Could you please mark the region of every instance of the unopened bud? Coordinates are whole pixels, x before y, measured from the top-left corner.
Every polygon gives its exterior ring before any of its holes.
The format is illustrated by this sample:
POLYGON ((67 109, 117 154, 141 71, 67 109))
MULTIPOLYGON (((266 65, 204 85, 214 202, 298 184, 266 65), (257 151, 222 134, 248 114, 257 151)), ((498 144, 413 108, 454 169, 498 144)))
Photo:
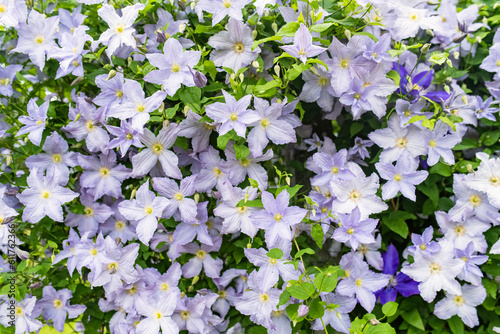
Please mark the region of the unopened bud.
POLYGON ((461 98, 462 102, 466 105, 468 105, 468 100, 466 95, 462 95, 461 98))
MULTIPOLYGON (((171 6, 174 6, 174 0, 169 0, 171 6)), ((178 1, 178 3, 181 3, 183 1, 178 1)))
POLYGON ((314 74, 319 76, 319 74, 316 68, 317 67, 312 66, 314 67, 309 68, 310 72, 314 74))
POLYGON ((286 176, 285 179, 285 181, 289 187, 290 185, 290 177, 286 176))
POLYGON ((236 75, 235 73, 231 73, 230 77, 233 81, 234 79, 235 81, 236 75))
POLYGON ((166 40, 167 39, 165 34, 160 28, 156 33, 156 41, 161 44, 162 42, 163 44, 166 40))
POLYGON ((429 43, 427 43, 423 45, 420 50, 423 53, 427 53, 429 51, 431 44, 429 43))
POLYGON ((309 311, 309 309, 307 305, 306 305, 303 304, 299 306, 297 313, 297 317, 303 317, 307 315, 309 311))
POLYGON ((247 243, 246 248, 249 249, 252 247, 252 243, 248 242, 250 243, 247 243))
POLYGON ((427 29, 426 32, 429 36, 434 37, 435 36, 434 32, 430 29, 427 29))
POLYGON ((81 115, 81 113, 78 113, 75 118, 74 122, 78 121, 80 119, 81 115))
POLYGON ((34 283, 28 286, 29 289, 37 289, 41 287, 42 285, 42 283, 41 282, 37 282, 35 283, 34 283))
POLYGON ((192 285, 188 287, 188 292, 190 292, 194 291, 194 285, 193 287, 192 285))
POLYGON ((17 247, 15 247, 14 250, 16 254, 21 260, 25 260, 29 259, 29 253, 20 249, 17 247))
POLYGON ((466 167, 468 172, 470 173, 474 173, 474 171, 472 165, 469 163, 467 163, 466 167))
POLYGON ((164 120, 162 124, 164 130, 165 129, 166 129, 170 123, 170 121, 168 120, 164 120))
POLYGON ((180 297, 182 300, 185 296, 185 292, 183 290, 180 295, 180 297))
MULTIPOLYGON (((185 11, 186 9, 186 3, 183 1, 181 0, 177 2, 179 7, 182 11, 185 11)), ((172 2, 174 1, 172 0, 171 0, 172 2)), ((173 4, 172 5, 173 7, 173 4)))
POLYGON ((253 60, 252 65, 254 68, 259 68, 260 66, 259 62, 258 61, 254 61, 253 60))
POLYGON ((162 103, 158 109, 160 113, 163 113, 165 106, 164 102, 162 102, 162 103))
POLYGON ((252 36, 252 40, 255 40, 257 36, 258 33, 257 30, 253 30, 251 36, 252 36))
POLYGON ((348 40, 350 40, 352 36, 351 31, 347 29, 346 30, 345 28, 344 33, 348 40))
POLYGON ((195 285, 199 280, 199 276, 197 275, 193 278, 192 283, 192 285, 195 285))
POLYGON ((448 85, 444 85, 444 89, 446 93, 450 94, 450 87, 448 85))
POLYGON ((134 198, 137 191, 137 189, 133 189, 130 196, 130 200, 132 200, 134 198))
POLYGON ((487 17, 483 17, 482 19, 482 23, 485 25, 489 24, 488 23, 488 21, 487 17))
MULTIPOLYGON (((4 195, 10 196, 14 196, 18 194, 19 192, 20 191, 16 188, 12 188, 4 191, 4 195)), ((6 219, 5 217, 4 220, 6 219)))
POLYGON ((277 63, 274 67, 274 71, 277 77, 279 78, 280 76, 280 67, 277 63))
POLYGON ((379 325, 380 323, 380 321, 375 318, 373 318, 369 320, 372 325, 375 326, 379 325))
POLYGON ((6 165, 8 166, 12 163, 13 159, 12 155, 10 154, 8 154, 5 159, 6 159, 6 165))
POLYGON ((115 244, 118 246, 121 242, 121 238, 120 237, 116 237, 118 238, 115 238, 115 244))
POLYGON ((190 3, 191 10, 194 10, 196 4, 194 1, 190 3))
POLYGON ((141 52, 146 53, 148 52, 147 46, 143 45, 139 45, 141 46, 138 46, 138 48, 141 52))
POLYGON ((200 194, 199 193, 195 193, 194 196, 194 200, 196 204, 198 203, 200 198, 200 194))
POLYGON ((186 105, 183 109, 183 112, 184 116, 187 116, 188 111, 189 113, 190 107, 186 105))
POLYGON ((128 66, 130 67, 133 60, 132 57, 128 57, 127 60, 128 66))
POLYGON ((107 81, 111 79, 116 76, 117 72, 115 70, 111 70, 108 75, 107 79, 105 80, 107 81))
POLYGON ((453 54, 453 58, 457 60, 459 59, 460 55, 461 54, 457 51, 456 50, 453 54))
POLYGON ((186 28, 186 24, 182 23, 184 24, 180 24, 179 27, 179 32, 182 33, 184 32, 186 28))
POLYGON ((244 74, 242 73, 240 73, 239 78, 240 82, 243 82, 244 78, 244 74))
POLYGON ((477 43, 481 43, 482 42, 482 38, 480 36, 476 36, 476 41, 477 43))
POLYGON ((452 63, 451 59, 447 59, 446 62, 446 63, 449 67, 453 67, 453 63, 452 63))
POLYGON ((311 215, 314 217, 312 218, 316 217, 316 209, 312 209, 311 211, 311 215))
POLYGON ((276 34, 278 30, 278 27, 276 23, 274 21, 272 24, 272 28, 275 33, 276 34))
POLYGON ((74 85, 78 84, 83 81, 84 77, 83 76, 79 76, 75 78, 70 85, 70 86, 74 86, 74 85))
POLYGON ((267 10, 264 12, 264 16, 269 16, 270 13, 269 10, 267 10))
POLYGON ((435 1, 429 0, 427 2, 427 4, 432 6, 435 5, 439 5, 439 1, 435 1))
POLYGON ((202 73, 198 71, 194 70, 189 67, 189 69, 193 77, 193 80, 196 86, 200 88, 202 88, 206 86, 207 80, 206 76, 202 73))

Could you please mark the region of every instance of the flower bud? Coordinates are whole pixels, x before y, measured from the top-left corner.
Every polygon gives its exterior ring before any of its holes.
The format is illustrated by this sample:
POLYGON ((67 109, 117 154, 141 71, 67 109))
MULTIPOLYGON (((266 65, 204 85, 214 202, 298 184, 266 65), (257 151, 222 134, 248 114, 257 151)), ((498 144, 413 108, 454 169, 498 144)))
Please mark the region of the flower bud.
POLYGON ((476 36, 476 41, 477 43, 481 43, 482 42, 482 38, 480 36, 476 36))
POLYGON ((462 102, 466 105, 468 105, 468 100, 466 95, 462 95, 461 98, 462 102))
POLYGON ((134 198, 137 191, 137 189, 133 189, 130 196, 130 200, 132 200, 134 198))
POLYGON ((278 30, 278 26, 277 26, 276 22, 273 22, 272 24, 272 28, 275 33, 276 34, 278 30))
POLYGON ((444 89, 449 95, 450 93, 450 87, 448 85, 444 85, 444 89))
POLYGON ((190 285, 195 285, 199 280, 199 276, 198 275, 194 277, 193 276, 192 284, 190 285))
POLYGON ((427 29, 426 32, 429 36, 434 37, 435 36, 434 32, 430 29, 427 29))
POLYGON ((259 62, 257 61, 253 61, 252 64, 253 67, 258 69, 260 66, 259 62))
POLYGON ((194 1, 190 3, 191 10, 194 10, 196 4, 194 1))
POLYGON ((202 88, 206 86, 207 80, 206 76, 202 73, 198 71, 194 70, 192 70, 189 66, 189 69, 193 77, 193 80, 196 86, 200 88, 202 88))
POLYGON ((242 73, 240 73, 239 78, 240 82, 243 82, 244 78, 244 74, 242 73))
POLYGON ((164 102, 162 102, 162 103, 158 109, 160 113, 163 113, 165 106, 164 102))
POLYGON ((423 53, 427 53, 429 51, 431 44, 429 43, 427 43, 423 45, 420 50, 423 53))
POLYGON ((348 40, 350 40, 352 36, 351 31, 347 29, 346 30, 345 28, 344 33, 348 40))
POLYGON ((248 244, 247 242, 246 248, 249 249, 252 247, 252 243, 250 241, 248 244))
POLYGON ((483 17, 482 20, 482 22, 484 25, 488 25, 488 21, 487 17, 483 17))
POLYGON ((75 118, 74 122, 78 121, 81 116, 81 113, 78 113, 75 118))
POLYGON ((303 317, 307 315, 309 311, 309 309, 307 305, 306 305, 303 304, 299 306, 297 313, 297 317, 303 317))
POLYGON ((160 28, 156 33, 156 41, 161 44, 162 42, 163 44, 166 40, 167 39, 165 34, 160 28))
POLYGON ((186 28, 186 24, 182 23, 184 24, 180 24, 179 27, 179 32, 182 33, 184 32, 186 28))
POLYGON ((375 318, 373 318, 369 320, 371 324, 371 325, 376 326, 380 324, 380 321, 375 318))
POLYGON ((190 107, 186 105, 183 109, 183 112, 184 116, 187 116, 188 111, 189 113, 190 107))
POLYGON ((285 181, 289 187, 290 185, 290 177, 286 176, 285 179, 285 181))
POLYGON ((453 63, 452 63, 451 59, 447 59, 446 62, 446 63, 449 67, 453 67, 453 63))
POLYGON ((280 67, 277 63, 274 67, 274 71, 277 77, 279 78, 280 76, 280 67))
POLYGON ((255 40, 257 36, 258 33, 257 30, 253 30, 251 36, 252 36, 252 40, 255 40))
POLYGON ((20 249, 17 247, 15 247, 14 250, 16 254, 21 260, 25 260, 29 259, 29 253, 20 249))
POLYGON ((468 162, 466 166, 468 173, 474 173, 474 170, 471 164, 469 163, 468 162))
POLYGON ((170 121, 168 120, 164 120, 162 126, 163 124, 163 129, 166 129, 170 123, 170 121))
POLYGON ((148 52, 148 50, 146 46, 145 45, 141 45, 139 46, 138 47, 138 48, 141 52, 146 53, 148 52))
POLYGON ((107 81, 111 79, 116 76, 117 72, 115 70, 111 70, 108 75, 107 79, 105 80, 107 81))
POLYGON ((42 285, 42 283, 40 282, 36 282, 28 286, 29 289, 37 289, 41 287, 42 285))
POLYGON ((200 198, 200 194, 199 193, 195 193, 194 196, 194 200, 197 205, 198 203, 200 198))
MULTIPOLYGON (((179 1, 177 2, 179 7, 181 10, 181 11, 185 11, 186 9, 186 4, 185 2, 181 0, 182 1, 179 1)), ((172 2, 174 1, 172 0, 171 0, 172 2)), ((173 7, 173 4, 172 5, 173 7)))
POLYGON ((70 86, 74 86, 74 85, 78 84, 83 81, 84 77, 80 76, 79 76, 75 78, 70 85, 70 86))
POLYGON ((461 54, 457 51, 456 50, 453 54, 453 58, 457 60, 459 59, 460 55, 461 54))

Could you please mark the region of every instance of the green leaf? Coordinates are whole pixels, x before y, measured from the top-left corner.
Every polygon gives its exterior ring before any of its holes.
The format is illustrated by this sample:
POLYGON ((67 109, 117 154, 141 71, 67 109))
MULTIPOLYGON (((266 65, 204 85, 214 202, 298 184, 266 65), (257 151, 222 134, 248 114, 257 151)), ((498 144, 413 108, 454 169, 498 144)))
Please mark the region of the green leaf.
POLYGON ((316 224, 312 226, 311 231, 311 235, 314 240, 320 249, 321 248, 322 248, 324 236, 324 233, 322 228, 320 224, 316 224))
POLYGON ((415 308, 410 311, 406 312, 403 312, 401 315, 404 320, 411 325, 423 331, 425 331, 425 327, 422 320, 417 308, 415 308))
POLYGON ((204 71, 205 71, 209 74, 213 81, 215 78, 218 72, 216 69, 214 62, 209 60, 205 60, 207 61, 204 61, 203 66, 204 71))
POLYGON ((445 52, 434 52, 428 60, 429 61, 435 64, 441 65, 445 63, 449 56, 449 53, 445 52))
POLYGON ((353 122, 350 127, 350 136, 351 138, 362 130, 364 127, 363 123, 353 122))
POLYGON ((290 22, 284 25, 276 34, 276 36, 282 36, 293 37, 298 29, 299 29, 300 25, 299 23, 294 21, 295 22, 290 22))
POLYGON ((291 295, 290 294, 287 290, 285 290, 280 294, 279 301, 279 302, 277 306, 283 305, 289 301, 291 295))
POLYGON ((388 216, 383 217, 382 220, 383 224, 386 226, 392 231, 398 234, 402 237, 406 239, 408 236, 409 230, 407 225, 406 220, 411 219, 413 220, 417 218, 416 216, 410 213, 403 211, 394 211, 388 216))
POLYGON ((463 334, 464 332, 464 325, 462 320, 456 315, 447 320, 447 322, 453 334, 463 334))
POLYGON ((452 175, 451 166, 441 162, 438 162, 438 163, 430 168, 429 172, 432 174, 438 174, 447 177, 452 175))
POLYGON ((489 279, 486 278, 482 280, 483 285, 485 288, 488 294, 494 299, 498 298, 497 297, 498 285, 493 281, 489 279))
POLYGON ((281 249, 277 248, 274 248, 267 252, 267 256, 272 259, 281 259, 283 256, 283 251, 281 249))
POLYGON ((193 86, 195 87, 183 87, 183 88, 179 90, 179 97, 184 104, 188 104, 188 103, 196 105, 199 105, 201 100, 201 90, 199 87, 193 86))
POLYGON ((308 317, 315 319, 322 318, 324 314, 325 308, 323 304, 324 302, 321 301, 320 298, 315 298, 311 303, 309 307, 308 317))
POLYGON ((273 41, 277 40, 281 41, 282 37, 283 36, 273 36, 265 38, 258 40, 257 40, 253 42, 251 50, 254 50, 258 45, 269 41, 273 41))
POLYGON ((248 178, 249 182, 252 187, 257 188, 259 187, 259 185, 257 181, 251 178, 248 178))
POLYGON ((286 186, 286 188, 285 188, 289 194, 290 195, 290 199, 295 196, 298 191, 302 188, 302 185, 296 185, 293 187, 286 186))
POLYGON ((263 94, 271 89, 276 87, 280 85, 280 81, 278 80, 273 80, 266 83, 262 85, 256 85, 254 88, 254 93, 256 93, 263 94))
POLYGON ((314 32, 318 32, 320 33, 327 30, 328 29, 332 26, 336 24, 332 22, 328 22, 330 23, 325 23, 313 25, 311 28, 312 31, 314 32))
POLYGON ((300 304, 291 304, 286 307, 286 311, 289 318, 294 321, 295 320, 297 319, 298 307, 299 309, 300 304))
POLYGON ((174 107, 164 110, 164 114, 166 119, 170 119, 174 117, 176 113, 179 109, 180 107, 180 103, 179 103, 174 106, 174 107))
POLYGON ((234 144, 235 153, 236 159, 241 160, 246 158, 250 153, 249 149, 248 147, 244 145, 240 145, 234 144))
POLYGON ((417 188, 428 197, 433 202, 434 206, 438 206, 439 196, 439 190, 436 184, 437 183, 431 183, 426 181, 422 184, 418 185, 417 188))
POLYGON ((395 330, 392 326, 387 323, 381 323, 377 325, 369 325, 369 327, 362 333, 369 334, 396 334, 395 330))
POLYGON ((291 81, 296 79, 301 73, 309 69, 312 65, 313 64, 307 64, 300 63, 302 64, 294 64, 291 69, 288 70, 286 74, 286 78, 291 81))
POLYGON ((222 150, 225 150, 227 144, 229 140, 231 140, 239 138, 239 137, 233 129, 232 130, 225 134, 217 137, 217 147, 222 150))
POLYGON ((338 275, 337 273, 327 272, 321 272, 315 276, 315 279, 314 284, 316 288, 317 289, 321 292, 332 292, 335 288, 337 284, 338 279, 338 275))
POLYGON ((237 207, 263 207, 262 200, 260 199, 253 200, 249 200, 245 201, 245 199, 243 199, 238 202, 237 207))
POLYGON ((456 127, 453 121, 449 118, 445 116, 440 116, 439 119, 440 120, 444 122, 446 124, 450 126, 453 130, 454 131, 456 131, 456 127))
POLYGON ((311 254, 311 255, 315 254, 314 250, 313 250, 310 248, 306 248, 304 249, 303 249, 296 253, 294 257, 296 259, 303 255, 304 254, 311 254))
POLYGON ((292 296, 298 299, 304 300, 309 298, 313 296, 316 291, 315 286, 311 283, 305 282, 291 281, 292 285, 286 288, 286 289, 291 295, 292 296))
POLYGON ((385 316, 389 317, 393 316, 396 312, 398 307, 398 303, 390 301, 389 301, 382 306, 382 311, 385 316))

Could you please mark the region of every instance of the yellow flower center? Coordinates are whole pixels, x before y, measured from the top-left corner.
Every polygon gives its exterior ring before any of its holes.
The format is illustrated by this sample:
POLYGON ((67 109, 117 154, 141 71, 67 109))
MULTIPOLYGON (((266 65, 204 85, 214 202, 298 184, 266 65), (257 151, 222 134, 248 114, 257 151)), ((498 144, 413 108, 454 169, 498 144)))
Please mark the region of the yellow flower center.
POLYGON ((133 138, 133 134, 129 133, 124 137, 128 140, 132 140, 133 138))
POLYGON ((154 318, 159 319, 163 318, 162 317, 162 313, 158 312, 157 311, 154 315, 154 318))
POLYGON ((429 142, 429 146, 433 148, 436 147, 437 144, 435 140, 430 140, 429 142))
POLYGON ((190 312, 186 310, 187 311, 182 311, 180 312, 180 316, 182 320, 187 321, 190 317, 190 312))
POLYGON ((274 217, 275 221, 277 221, 277 222, 281 221, 282 217, 282 215, 280 214, 275 214, 274 217))
POLYGON ((85 128, 90 132, 90 131, 94 130, 93 120, 92 122, 92 120, 88 120, 85 124, 85 128))
POLYGON ((52 161, 55 163, 60 163, 62 159, 61 155, 59 154, 53 154, 52 157, 52 161))
POLYGON ((267 119, 265 118, 261 120, 261 124, 263 128, 264 126, 264 128, 269 126, 270 125, 270 121, 267 119))
POLYGON ((363 254, 366 254, 368 251, 368 247, 365 245, 361 245, 358 249, 359 252, 363 254))
POLYGON ((42 198, 47 199, 50 197, 50 193, 48 191, 44 190, 41 192, 42 198))
POLYGON ((213 169, 213 173, 216 177, 220 177, 223 173, 218 167, 214 167, 213 169))
POLYGON ((179 72, 181 67, 180 66, 178 63, 174 63, 171 67, 171 71, 174 72, 179 72))
POLYGON ((498 61, 497 59, 496 66, 499 66, 500 68, 500 58, 498 61))
POLYGON ((465 235, 466 231, 466 230, 463 225, 459 225, 454 228, 454 231, 457 237, 460 236, 461 236, 465 235))
POLYGON ((243 207, 237 207, 237 211, 239 214, 243 214, 247 212, 248 210, 249 209, 245 206, 241 206, 243 207))
POLYGON ((348 67, 349 65, 349 63, 348 59, 342 59, 340 62, 340 66, 344 69, 348 67))
POLYGON ((465 303, 465 299, 462 296, 458 295, 453 298, 454 303, 458 306, 460 306, 464 304, 465 303))
POLYGON ((480 196, 478 195, 471 195, 469 199, 469 202, 475 207, 479 206, 480 205, 482 201, 480 196))
POLYGON ((166 291, 170 288, 169 287, 168 283, 164 283, 160 285, 162 286, 160 287, 162 291, 166 291))
POLYGON ((326 86, 328 82, 328 79, 325 77, 320 77, 319 81, 319 85, 322 87, 326 86))
POLYGON ((115 92, 115 96, 121 98, 123 97, 123 92, 120 90, 116 90, 115 92))
POLYGON ((244 158, 245 159, 240 160, 240 164, 244 167, 247 167, 249 165, 250 161, 248 159, 244 158))
POLYGON ((457 116, 459 114, 459 110, 458 109, 454 109, 450 111, 451 114, 455 116, 457 116))
POLYGON ((196 257, 201 260, 205 259, 207 253, 203 250, 201 250, 201 249, 196 252, 196 257))
POLYGON ((93 248, 90 250, 90 252, 92 256, 96 256, 98 253, 97 249, 93 248))
POLYGON ((233 45, 233 51, 238 54, 243 53, 245 48, 243 44, 244 43, 238 42, 233 45))
POLYGON ((321 214, 322 212, 323 214, 328 212, 328 208, 327 207, 323 207, 321 210, 321 214))
POLYGON ((362 96, 358 93, 357 92, 354 96, 355 99, 359 100, 361 97, 362 96))
POLYGON ((372 56, 376 59, 378 55, 377 52, 374 52, 370 55, 372 56))
POLYGON ((495 185, 495 187, 500 185, 500 178, 498 176, 494 175, 490 177, 489 181, 494 187, 495 185))
POLYGON ((269 262, 273 265, 275 265, 277 262, 277 260, 272 258, 268 260, 270 261, 269 262))
POLYGON ((145 108, 146 107, 142 104, 138 104, 136 110, 139 112, 144 112, 145 108))
POLYGON ((35 124, 40 125, 44 124, 44 121, 40 119, 35 122, 37 123, 35 124))
POLYGON ((178 201, 181 201, 183 198, 182 194, 179 192, 180 193, 176 193, 174 196, 174 199, 178 201))
POLYGON ((121 230, 123 229, 125 225, 123 221, 121 220, 117 220, 115 223, 115 230, 121 230))
POLYGON ((155 143, 151 148, 154 154, 159 155, 160 155, 163 150, 163 145, 160 143, 155 143))
POLYGON ((465 257, 460 258, 465 262, 469 261, 468 260, 468 258, 464 256, 465 257))
POLYGON ((153 208, 150 206, 148 206, 144 209, 146 214, 148 214, 148 215, 153 213, 153 208))
POLYGON ((73 67, 78 67, 79 65, 79 64, 75 59, 72 63, 73 67))
POLYGON ((117 262, 112 262, 107 265, 107 271, 111 274, 115 274, 117 271, 119 266, 117 262))
POLYGON ((434 262, 429 265, 429 267, 432 275, 433 274, 437 274, 441 271, 442 267, 438 264, 434 262))
POLYGON ((15 308, 15 315, 18 317, 22 317, 23 315, 23 309, 21 307, 17 306, 15 308))
POLYGON ((404 116, 406 117, 410 117, 411 115, 411 111, 410 110, 406 110, 405 112, 404 110, 404 116))
POLYGON ((54 299, 53 302, 53 307, 58 310, 59 308, 60 310, 63 306, 62 301, 59 299, 54 299))
POLYGON ((350 193, 349 198, 353 201, 358 201, 361 197, 361 193, 359 191, 355 190, 354 190, 350 193))
POLYGON ((298 53, 298 55, 306 55, 306 51, 305 53, 304 49, 301 48, 298 53))
POLYGON ((408 142, 408 141, 405 137, 401 137, 396 140, 396 146, 399 148, 405 148, 407 146, 408 142))
POLYGON ((236 121, 238 119, 238 115, 237 117, 236 113, 232 113, 229 118, 230 118, 231 121, 236 121))
POLYGON ((93 216, 94 214, 94 210, 90 207, 85 207, 84 212, 86 217, 88 218, 93 216))
POLYGON ((1 85, 6 86, 10 83, 10 79, 8 78, 2 78, 1 80, 0 78, 0 83, 1 85))
POLYGON ((125 27, 122 23, 121 25, 116 26, 115 31, 116 33, 120 34, 124 32, 125 27))
POLYGON ((1 4, 0 7, 0 13, 4 13, 6 9, 4 4, 1 4))
POLYGON ((401 181, 402 180, 402 176, 400 174, 396 174, 394 177, 394 180, 397 181, 401 181))
POLYGON ((137 292, 137 288, 135 284, 134 283, 133 287, 127 290, 126 293, 132 296, 136 294, 137 292))
POLYGON ((417 14, 414 13, 410 15, 410 19, 413 21, 419 20, 417 19, 419 18, 417 14))
POLYGON ((43 36, 39 35, 38 34, 35 38, 35 43, 37 44, 41 44, 45 41, 44 40, 43 36))
POLYGON ((354 232, 354 230, 351 226, 346 232, 347 234, 352 235, 354 232))
POLYGON ((355 282, 356 286, 361 287, 363 283, 362 280, 363 279, 358 278, 355 282))
POLYGON ((261 294, 259 297, 259 298, 261 302, 267 302, 269 299, 269 297, 267 293, 263 293, 265 294, 261 294))
POLYGON ((109 168, 103 167, 102 166, 99 170, 99 173, 101 177, 106 177, 110 175, 110 171, 109 168))
POLYGON ((219 294, 220 298, 225 299, 227 296, 227 292, 224 290, 220 290, 218 294, 219 294))
POLYGON ((426 250, 427 247, 426 244, 421 244, 420 247, 421 250, 426 250))

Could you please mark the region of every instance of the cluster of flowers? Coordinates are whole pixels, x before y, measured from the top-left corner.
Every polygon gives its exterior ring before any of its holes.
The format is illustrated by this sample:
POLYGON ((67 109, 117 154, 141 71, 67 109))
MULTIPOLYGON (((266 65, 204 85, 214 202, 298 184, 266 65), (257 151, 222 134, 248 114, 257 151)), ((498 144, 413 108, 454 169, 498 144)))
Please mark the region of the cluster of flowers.
MULTIPOLYGON (((44 268, 40 275, 19 271, 31 291, 16 292, 15 301, 4 295, 0 302, 0 325, 15 328, 15 334, 34 332, 49 324, 59 332, 85 330, 119 333, 220 333, 242 333, 251 322, 272 333, 292 333, 292 329, 352 331, 355 317, 380 312, 378 306, 413 296, 431 304, 434 317, 445 320, 457 315, 467 327, 479 326, 478 306, 497 295, 498 258, 486 254, 500 254, 500 162, 499 127, 500 73, 500 31, 479 18, 497 9, 468 4, 462 11, 453 0, 412 4, 410 0, 360 0, 325 6, 321 1, 213 0, 105 4, 103 0, 78 0, 78 7, 53 3, 30 7, 22 0, 0 0, 2 51, 0 73, 0 148, 0 248, 6 259, 12 244, 24 267, 44 268), (325 289, 322 269, 338 266, 339 277, 325 289), (496 74, 484 89, 471 90, 471 83, 490 79, 488 71, 496 74), (8 224, 15 222, 19 228, 13 244, 8 224), (110 313, 95 323, 96 313, 110 313), (491 272, 480 270, 488 260, 491 272), (14 320, 8 311, 15 303, 14 320), (97 307, 84 306, 90 299, 97 307), (416 221, 409 229, 407 220, 416 221)), ((402 328, 410 325, 404 309, 397 312, 402 328)), ((2 279, 13 273, 7 261, 0 268, 2 279)), ((484 331, 500 324, 492 321, 481 326, 484 331)), ((375 318, 362 329, 381 324, 375 318)))

